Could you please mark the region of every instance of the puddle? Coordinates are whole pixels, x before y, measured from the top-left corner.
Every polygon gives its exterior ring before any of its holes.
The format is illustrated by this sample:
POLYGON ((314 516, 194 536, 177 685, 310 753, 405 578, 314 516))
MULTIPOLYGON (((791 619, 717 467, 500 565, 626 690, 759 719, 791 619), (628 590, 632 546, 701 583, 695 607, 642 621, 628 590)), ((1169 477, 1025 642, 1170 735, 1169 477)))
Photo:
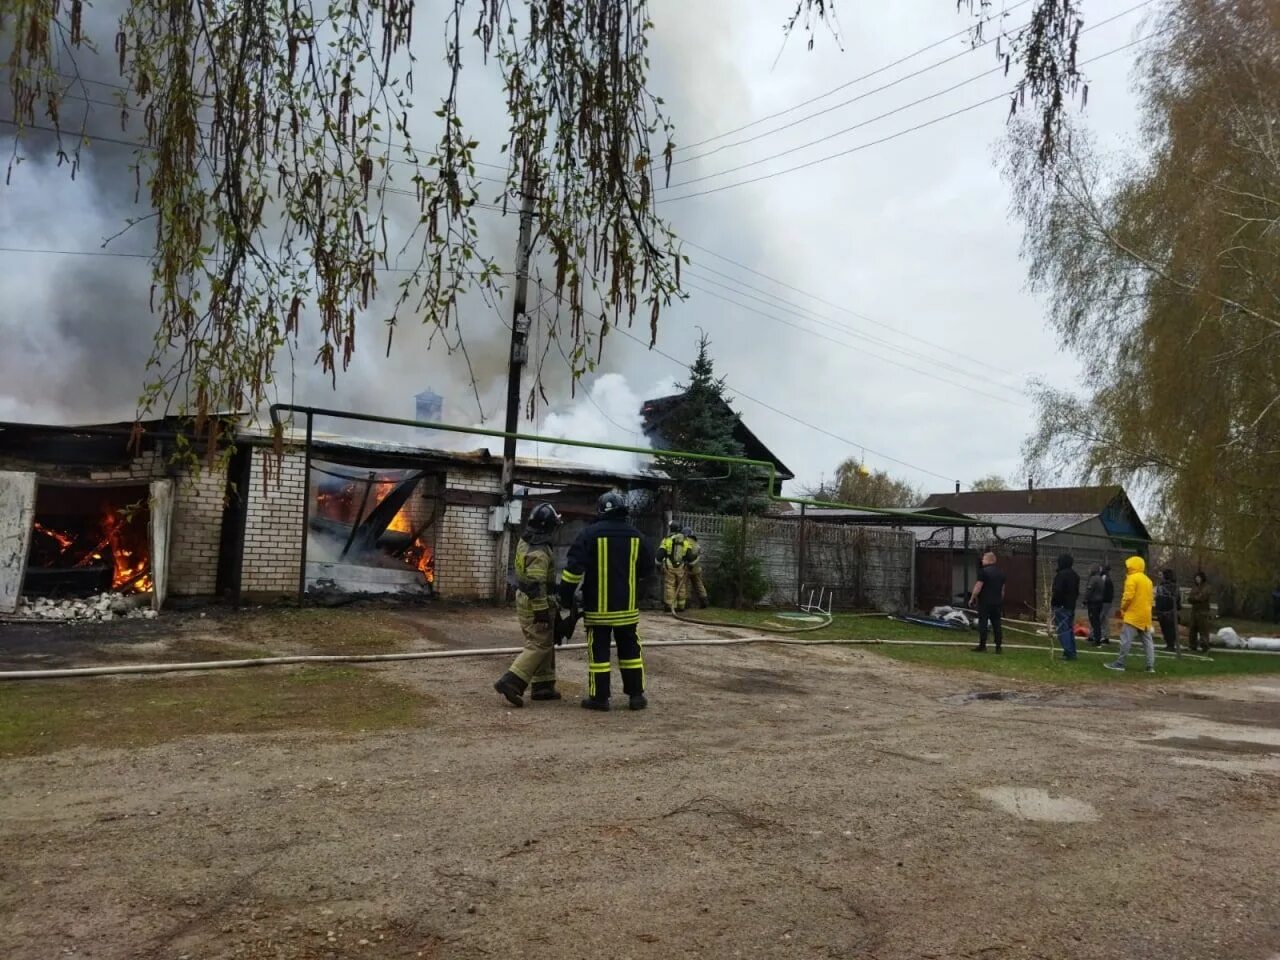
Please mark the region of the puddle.
POLYGON ((1039 703, 1043 698, 1036 694, 1011 690, 998 690, 996 691, 973 691, 965 693, 956 694, 941 698, 941 702, 952 704, 960 704, 983 701, 995 701, 1025 703, 1039 703))
POLYGON ((1197 737, 1164 737, 1152 742, 1154 746, 1197 751, 1220 752, 1239 755, 1265 755, 1280 754, 1280 747, 1251 741, 1229 740, 1206 736, 1197 737))
MULTIPOLYGON (((1165 715, 1155 715, 1151 717, 1159 726, 1148 743, 1165 743, 1169 741, 1188 740, 1200 741, 1206 739, 1271 748, 1265 752, 1280 752, 1280 730, 1274 726, 1259 726, 1257 720, 1247 724, 1224 722, 1191 716, 1170 717, 1165 715)), ((1271 710, 1267 719, 1274 724, 1279 718, 1275 710, 1271 710)))
POLYGON ((1005 786, 979 789, 978 794, 1007 813, 1024 820, 1040 822, 1067 823, 1095 822, 1098 818, 1097 812, 1091 804, 1067 796, 1053 797, 1042 789, 1005 786))

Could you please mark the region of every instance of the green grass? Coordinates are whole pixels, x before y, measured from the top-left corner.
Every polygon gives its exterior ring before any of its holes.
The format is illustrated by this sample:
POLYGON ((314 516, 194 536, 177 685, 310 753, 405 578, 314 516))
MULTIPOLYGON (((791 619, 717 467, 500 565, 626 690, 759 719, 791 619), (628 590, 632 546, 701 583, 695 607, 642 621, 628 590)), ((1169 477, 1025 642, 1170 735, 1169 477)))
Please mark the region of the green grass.
POLYGON ((253 733, 300 729, 352 733, 422 724, 430 699, 364 669, 329 667, 247 669, 173 677, 71 679, 0 683, 0 757, 40 755, 74 747, 135 748, 195 735, 253 733))
MULTIPOLYGON (((1086 642, 1081 643, 1078 661, 1064 662, 1058 649, 1050 660, 1047 636, 1015 632, 1006 625, 1005 645, 1032 645, 1038 649, 1022 650, 1007 646, 1003 655, 970 653, 977 641, 976 632, 949 631, 892 620, 884 616, 836 614, 831 626, 799 635, 796 639, 916 640, 947 644, 911 646, 891 644, 862 646, 858 648, 905 662, 945 669, 976 671, 1010 679, 1059 684, 1125 682, 1149 682, 1249 674, 1280 674, 1280 655, 1215 651, 1207 661, 1185 657, 1177 659, 1158 652, 1155 677, 1147 675, 1140 644, 1130 651, 1125 674, 1103 669, 1103 664, 1114 658, 1118 646, 1114 641, 1103 655, 1098 653, 1086 642)), ((700 620, 760 627, 774 626, 777 622, 775 613, 710 609, 692 612, 700 620)))

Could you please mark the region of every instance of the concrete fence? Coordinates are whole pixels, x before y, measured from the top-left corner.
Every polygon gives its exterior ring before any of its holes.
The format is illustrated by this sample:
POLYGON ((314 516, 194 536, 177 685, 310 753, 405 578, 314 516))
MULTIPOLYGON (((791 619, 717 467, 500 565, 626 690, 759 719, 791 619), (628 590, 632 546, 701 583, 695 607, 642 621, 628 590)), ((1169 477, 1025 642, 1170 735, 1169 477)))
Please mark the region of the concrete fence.
MULTIPOLYGON (((910 532, 862 527, 834 525, 796 519, 750 518, 747 527, 747 551, 759 558, 770 589, 766 601, 777 606, 793 606, 801 596, 823 588, 831 594, 836 609, 890 611, 913 607, 913 569, 914 537, 910 532)), ((676 514, 676 521, 694 530, 702 550, 704 570, 714 566, 728 530, 735 529, 741 521, 738 517, 694 514, 676 514)))

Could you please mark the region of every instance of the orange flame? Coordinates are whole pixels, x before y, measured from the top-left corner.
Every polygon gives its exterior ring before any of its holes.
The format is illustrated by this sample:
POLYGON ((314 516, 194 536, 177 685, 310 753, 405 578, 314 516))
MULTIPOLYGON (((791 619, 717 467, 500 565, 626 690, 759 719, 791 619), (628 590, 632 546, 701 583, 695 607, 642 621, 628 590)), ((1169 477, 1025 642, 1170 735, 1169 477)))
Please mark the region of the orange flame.
POLYGON ((134 592, 146 592, 153 589, 153 580, 149 571, 149 558, 145 542, 145 527, 140 538, 132 525, 117 513, 109 513, 101 520, 106 537, 106 544, 110 546, 114 567, 112 589, 134 592))

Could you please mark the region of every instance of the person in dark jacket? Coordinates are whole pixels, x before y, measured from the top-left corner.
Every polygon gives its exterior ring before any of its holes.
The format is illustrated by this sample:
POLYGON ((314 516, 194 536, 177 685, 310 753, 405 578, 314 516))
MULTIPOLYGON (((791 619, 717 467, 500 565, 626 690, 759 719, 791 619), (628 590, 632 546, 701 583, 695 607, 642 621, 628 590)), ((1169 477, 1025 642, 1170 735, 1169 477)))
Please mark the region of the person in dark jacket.
POLYGON ((1166 651, 1180 654, 1178 639, 1178 613, 1182 606, 1181 597, 1174 570, 1166 568, 1162 572, 1161 582, 1156 586, 1154 603, 1156 614, 1164 641, 1166 651))
POLYGON ((1100 640, 1102 645, 1109 643, 1109 632, 1113 617, 1115 598, 1115 586, 1111 575, 1109 563, 1103 563, 1101 570, 1101 575, 1104 581, 1103 598, 1103 608, 1101 616, 1101 629, 1100 640))
POLYGON ((1101 645, 1103 634, 1102 618, 1104 606, 1105 581, 1103 575, 1101 566, 1094 566, 1091 570, 1085 592, 1085 602, 1090 624, 1091 631, 1089 642, 1096 646, 1101 645))
POLYGON ((996 654, 1002 653, 1002 612, 1005 594, 1006 573, 997 566, 996 554, 989 551, 982 556, 982 566, 970 594, 969 605, 978 609, 979 643, 972 652, 986 652, 988 626, 994 638, 996 654))
POLYGON ((1074 618, 1080 590, 1080 578, 1073 568, 1074 559, 1068 554, 1063 554, 1058 557, 1056 574, 1052 585, 1051 604, 1054 628, 1063 651, 1064 660, 1074 661, 1078 658, 1074 634, 1074 618))
MULTIPOLYGON (((638 601, 640 582, 654 572, 655 553, 637 529, 629 523, 627 503, 616 491, 604 494, 597 503, 598 520, 584 529, 571 546, 559 587, 561 610, 569 610, 579 585, 583 594, 582 610, 587 632, 588 694, 580 703, 583 708, 600 711, 610 710, 611 642, 616 643, 623 687, 633 711, 646 708, 644 667, 638 631, 639 616, 638 601)), ((563 615, 556 635, 566 637, 571 627, 563 615)))
POLYGON ((1212 592, 1206 576, 1203 572, 1197 572, 1188 598, 1191 608, 1189 643, 1191 650, 1209 651, 1210 647, 1211 614, 1212 592))

